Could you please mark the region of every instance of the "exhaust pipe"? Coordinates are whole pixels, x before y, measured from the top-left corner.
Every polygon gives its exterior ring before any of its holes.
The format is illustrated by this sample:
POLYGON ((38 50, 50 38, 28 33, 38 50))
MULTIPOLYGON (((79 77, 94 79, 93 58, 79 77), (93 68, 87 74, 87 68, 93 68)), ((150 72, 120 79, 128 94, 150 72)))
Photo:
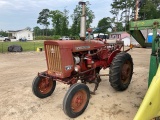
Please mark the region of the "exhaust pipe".
POLYGON ((79 5, 82 5, 82 13, 81 17, 80 30, 80 38, 81 40, 85 40, 86 38, 86 16, 85 12, 86 6, 85 7, 86 3, 87 2, 81 2, 83 1, 79 2, 79 5))

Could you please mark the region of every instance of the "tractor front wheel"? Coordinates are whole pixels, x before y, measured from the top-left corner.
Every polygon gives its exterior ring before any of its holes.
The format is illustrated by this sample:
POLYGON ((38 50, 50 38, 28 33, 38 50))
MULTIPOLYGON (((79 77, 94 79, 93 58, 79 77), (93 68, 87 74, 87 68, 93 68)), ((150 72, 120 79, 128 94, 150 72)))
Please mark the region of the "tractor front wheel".
POLYGON ((84 84, 80 83, 75 83, 77 84, 74 84, 70 87, 65 96, 63 102, 63 109, 65 114, 72 118, 74 118, 82 114, 88 105, 90 96, 90 92, 88 86, 84 84))
POLYGON ((133 62, 130 54, 129 54, 125 52, 120 52, 122 53, 117 54, 113 60, 111 64, 109 74, 110 74, 109 79, 109 81, 112 87, 117 90, 120 91, 122 91, 128 88, 129 85, 132 78, 133 70, 133 62))
POLYGON ((44 77, 36 76, 34 80, 33 81, 32 86, 32 90, 34 94, 35 95, 40 98, 45 98, 51 95, 55 89, 56 85, 56 81, 53 81, 53 80, 46 77, 44 77))

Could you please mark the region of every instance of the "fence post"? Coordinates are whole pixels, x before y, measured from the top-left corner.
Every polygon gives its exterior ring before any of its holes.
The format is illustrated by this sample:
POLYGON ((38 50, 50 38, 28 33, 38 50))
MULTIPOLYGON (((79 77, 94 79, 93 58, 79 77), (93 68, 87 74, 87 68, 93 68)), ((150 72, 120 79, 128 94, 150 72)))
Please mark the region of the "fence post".
POLYGON ((2 54, 3 52, 3 41, 2 43, 2 54))
POLYGON ((34 42, 34 52, 35 50, 35 40, 34 42))

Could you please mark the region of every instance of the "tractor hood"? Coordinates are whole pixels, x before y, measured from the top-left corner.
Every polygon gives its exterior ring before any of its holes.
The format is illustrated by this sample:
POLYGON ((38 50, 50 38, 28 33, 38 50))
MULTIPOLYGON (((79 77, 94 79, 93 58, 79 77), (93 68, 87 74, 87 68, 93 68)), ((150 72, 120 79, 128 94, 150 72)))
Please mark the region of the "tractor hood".
POLYGON ((82 51, 93 50, 104 46, 104 43, 100 41, 94 40, 89 41, 89 40, 84 41, 80 40, 64 40, 66 41, 58 40, 53 41, 55 40, 47 40, 49 41, 45 41, 44 44, 45 45, 46 45, 50 44, 59 46, 59 48, 66 49, 71 49, 72 52, 77 52, 82 51))

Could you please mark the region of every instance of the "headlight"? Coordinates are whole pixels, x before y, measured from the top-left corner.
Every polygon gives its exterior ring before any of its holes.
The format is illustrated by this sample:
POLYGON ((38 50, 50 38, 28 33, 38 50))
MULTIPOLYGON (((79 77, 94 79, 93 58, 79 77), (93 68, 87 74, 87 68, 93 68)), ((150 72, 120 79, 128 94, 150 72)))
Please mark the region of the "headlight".
POLYGON ((75 58, 74 56, 75 65, 80 63, 80 59, 77 55, 75 58))
POLYGON ((74 69, 76 72, 80 72, 81 69, 79 65, 76 65, 74 69))

